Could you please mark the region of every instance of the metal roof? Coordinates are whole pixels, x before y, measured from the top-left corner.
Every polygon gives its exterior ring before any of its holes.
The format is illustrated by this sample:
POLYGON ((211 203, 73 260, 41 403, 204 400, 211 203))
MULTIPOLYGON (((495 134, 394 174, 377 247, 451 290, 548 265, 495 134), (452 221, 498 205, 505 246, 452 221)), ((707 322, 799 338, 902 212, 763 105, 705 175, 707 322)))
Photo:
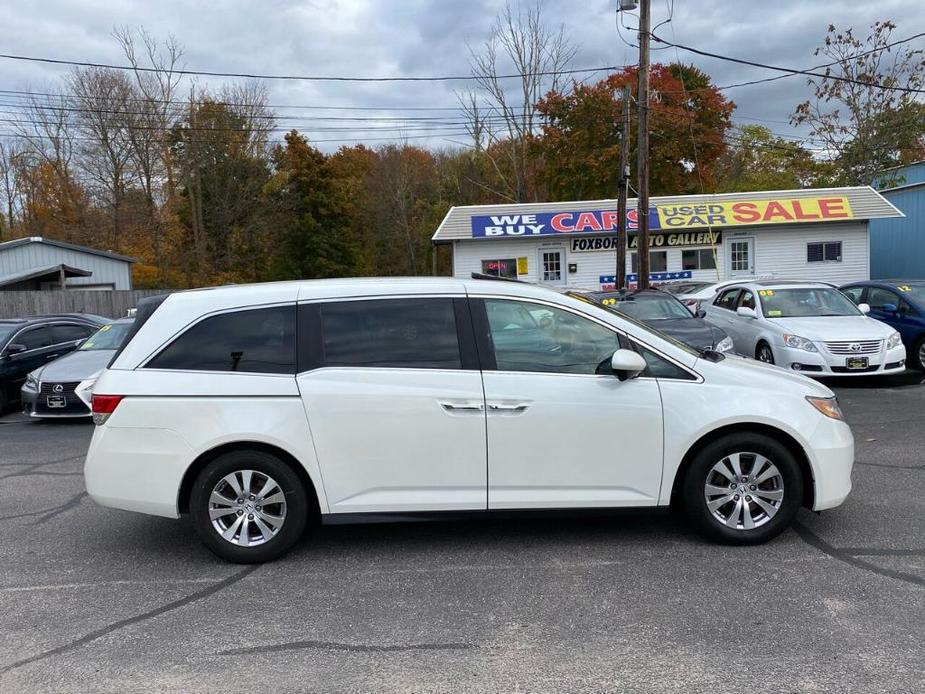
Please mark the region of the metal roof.
MULTIPOLYGON (((902 212, 870 186, 822 188, 695 195, 662 196, 650 197, 651 207, 666 205, 699 205, 724 202, 759 201, 813 197, 843 196, 848 198, 853 214, 851 221, 904 216, 902 212)), ((431 239, 437 243, 468 239, 473 239, 471 220, 472 216, 530 214, 539 213, 576 212, 591 210, 616 210, 617 202, 614 198, 601 200, 461 206, 451 207, 431 239)), ((599 235, 603 232, 572 232, 564 235, 599 235)), ((627 210, 636 209, 637 199, 628 199, 627 210)), ((740 224, 735 227, 766 226, 761 224, 751 225, 740 224)), ((508 240, 521 237, 498 236, 508 240)), ((674 229, 674 231, 697 231, 691 229, 674 229)), ((714 229, 724 228, 717 225, 714 229)))
POLYGON ((63 270, 65 277, 88 277, 92 275, 91 271, 86 270, 62 264, 55 265, 37 268, 30 268, 17 273, 10 274, 5 276, 0 276, 0 287, 30 280, 42 278, 47 276, 52 280, 58 280, 63 270))
POLYGON ((33 243, 37 243, 85 253, 122 261, 130 263, 136 263, 137 259, 115 253, 53 239, 49 239, 37 236, 16 239, 0 243, 0 253, 8 249, 33 243))

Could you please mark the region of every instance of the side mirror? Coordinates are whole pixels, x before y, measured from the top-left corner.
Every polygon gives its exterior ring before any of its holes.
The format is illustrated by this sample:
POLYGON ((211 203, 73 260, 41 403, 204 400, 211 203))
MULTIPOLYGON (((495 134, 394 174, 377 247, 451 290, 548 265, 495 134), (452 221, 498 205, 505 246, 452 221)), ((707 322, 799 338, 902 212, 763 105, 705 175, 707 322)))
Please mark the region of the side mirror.
POLYGON ((892 303, 885 303, 882 307, 882 311, 890 313, 897 313, 897 306, 892 303))
POLYGON ((5 354, 7 356, 13 356, 28 350, 27 346, 20 343, 11 343, 6 347, 5 354))
POLYGON ((859 310, 864 314, 869 314, 871 307, 866 303, 862 303, 858 305, 859 310))
POLYGON ((736 311, 737 315, 754 319, 759 318, 755 310, 749 307, 739 306, 736 311))
POLYGON ((695 316, 698 318, 702 319, 706 317, 707 315, 706 311, 704 309, 700 309, 696 311, 695 316))
POLYGON ((646 369, 647 364, 644 358, 636 352, 628 349, 618 349, 613 354, 611 360, 611 368, 615 375, 622 381, 633 378, 637 376, 646 369))

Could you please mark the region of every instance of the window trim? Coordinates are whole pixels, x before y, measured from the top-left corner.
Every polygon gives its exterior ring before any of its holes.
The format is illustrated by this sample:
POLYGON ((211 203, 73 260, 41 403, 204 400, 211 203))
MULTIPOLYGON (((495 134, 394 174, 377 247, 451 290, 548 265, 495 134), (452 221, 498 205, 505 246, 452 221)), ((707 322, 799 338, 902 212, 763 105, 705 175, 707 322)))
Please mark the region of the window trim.
MULTIPOLYGON (((20 335, 29 331, 44 328, 48 330, 51 336, 51 323, 41 323, 27 326, 19 329, 6 343, 3 348, 4 350, 11 344, 13 344, 20 335)), ((48 345, 33 348, 18 352, 15 356, 25 355, 42 350, 49 349, 57 345, 50 342, 48 345)))
POLYGON ((842 240, 834 240, 832 241, 806 241, 806 263, 809 265, 832 263, 844 263, 843 244, 842 240), (826 246, 838 244, 838 259, 834 260, 827 260, 825 257, 826 246), (814 245, 818 245, 822 247, 822 260, 810 260, 809 255, 809 248, 814 245))
MULTIPOLYGON (((222 374, 226 375, 233 374, 268 377, 294 378, 297 372, 293 373, 279 373, 265 372, 218 370, 184 369, 152 367, 148 366, 151 361, 174 342, 196 325, 210 318, 227 314, 245 311, 291 306, 295 312, 296 323, 294 332, 296 353, 294 369, 298 369, 299 325, 298 302, 290 300, 263 304, 237 306, 220 309, 201 315, 180 328, 151 351, 133 370, 144 369, 169 373, 222 374)), ((134 335, 130 332, 123 343, 123 349, 134 335)))
POLYGON ((715 247, 708 246, 706 247, 695 247, 681 248, 681 271, 713 270, 717 269, 719 257, 715 247), (696 253, 697 261, 697 267, 693 268, 685 268, 684 263, 684 254, 688 252, 696 253), (702 267, 700 264, 700 257, 703 252, 708 252, 712 262, 712 267, 702 267))
POLYGON ((482 273, 496 277, 506 279, 520 279, 520 275, 517 266, 517 258, 510 258, 495 257, 489 258, 480 259, 480 268, 482 273), (485 263, 496 262, 500 263, 504 260, 513 260, 514 266, 514 278, 501 277, 500 272, 497 274, 493 274, 490 272, 486 272, 484 266, 485 263))
MULTIPOLYGON (((617 334, 621 347, 635 350, 634 342, 639 344, 692 376, 692 379, 675 379, 669 378, 665 380, 695 383, 702 383, 703 379, 701 375, 675 358, 637 336, 629 333, 597 317, 568 306, 536 298, 497 294, 481 294, 469 297, 480 357, 484 354, 489 355, 489 359, 482 359, 482 371, 511 374, 553 376, 575 378, 614 378, 609 374, 590 374, 562 373, 542 371, 510 371, 498 369, 490 336, 485 300, 504 300, 535 304, 541 306, 559 309, 596 323, 617 334)), ((653 376, 645 376, 641 374, 635 379, 658 380, 653 376)))
POLYGON ((734 306, 738 306, 738 303, 741 297, 741 294, 744 288, 739 286, 732 287, 727 287, 717 292, 716 296, 711 304, 720 309, 732 311, 734 312, 736 308, 728 308, 720 303, 720 300, 726 293, 734 291, 738 293, 737 294, 734 302, 734 306))

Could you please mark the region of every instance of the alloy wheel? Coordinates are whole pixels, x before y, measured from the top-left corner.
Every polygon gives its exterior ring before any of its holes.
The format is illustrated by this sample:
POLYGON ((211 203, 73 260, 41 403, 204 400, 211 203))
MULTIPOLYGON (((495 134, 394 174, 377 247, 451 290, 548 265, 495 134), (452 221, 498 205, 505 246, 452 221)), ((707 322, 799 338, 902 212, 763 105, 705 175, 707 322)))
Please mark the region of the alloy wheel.
POLYGON ((920 344, 918 350, 918 364, 925 368, 925 339, 920 344))
POLYGON ((774 364, 773 354, 769 346, 763 344, 759 347, 758 354, 758 360, 765 363, 774 364))
POLYGON ((759 454, 747 452, 737 452, 726 456, 712 467, 706 477, 704 492, 707 508, 716 521, 727 527, 738 530, 752 530, 768 523, 777 513, 783 503, 784 493, 783 477, 777 467, 767 458, 759 454))
POLYGON ((224 476, 214 487, 209 498, 209 515, 214 529, 225 540, 238 546, 251 547, 265 543, 278 534, 285 522, 287 507, 285 495, 278 483, 271 477, 259 471, 246 469, 236 471, 224 476))

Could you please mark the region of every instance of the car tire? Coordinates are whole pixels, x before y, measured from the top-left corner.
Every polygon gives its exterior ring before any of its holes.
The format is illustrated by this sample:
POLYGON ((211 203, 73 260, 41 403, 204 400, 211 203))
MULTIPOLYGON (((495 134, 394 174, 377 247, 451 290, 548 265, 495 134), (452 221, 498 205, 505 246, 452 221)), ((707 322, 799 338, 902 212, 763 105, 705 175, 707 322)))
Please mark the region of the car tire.
POLYGON ((755 354, 756 360, 771 364, 775 364, 773 352, 769 344, 763 341, 758 343, 755 354))
POLYGON ((759 433, 740 432, 722 437, 708 444, 696 453, 685 475, 682 491, 684 509, 690 522, 707 538, 724 544, 749 545, 764 543, 774 538, 791 525, 803 501, 803 476, 799 464, 789 449, 774 439, 759 433))
POLYGON ((916 343, 910 360, 915 368, 921 370, 925 370, 925 335, 922 335, 916 343))
POLYGON ((301 538, 306 526, 310 504, 304 484, 291 466, 273 454, 257 450, 236 450, 218 456, 199 472, 191 489, 189 510, 195 530, 205 545, 220 558, 237 563, 257 563, 270 561, 284 555, 301 538), (267 501, 265 509, 260 501, 267 501))

